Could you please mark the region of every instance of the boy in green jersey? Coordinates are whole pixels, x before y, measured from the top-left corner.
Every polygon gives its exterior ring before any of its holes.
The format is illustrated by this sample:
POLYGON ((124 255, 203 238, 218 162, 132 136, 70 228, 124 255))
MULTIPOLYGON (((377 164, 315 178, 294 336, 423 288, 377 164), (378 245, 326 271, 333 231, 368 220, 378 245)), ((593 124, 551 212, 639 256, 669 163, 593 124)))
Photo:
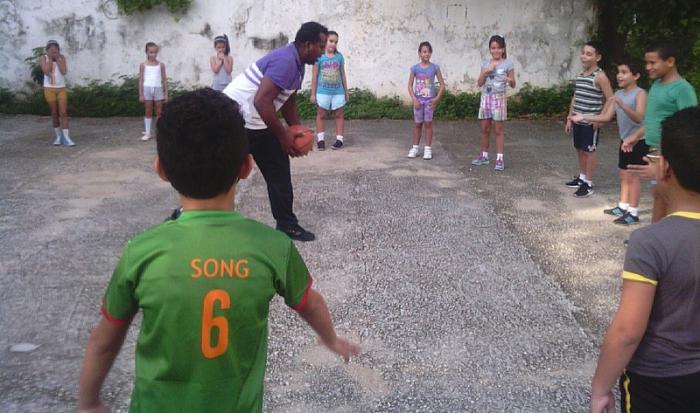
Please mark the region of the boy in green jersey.
MULTIPOLYGON (((678 73, 678 62, 679 54, 676 47, 672 44, 658 44, 645 49, 645 63, 647 72, 652 82, 648 95, 647 106, 643 121, 643 127, 623 141, 621 149, 626 152, 631 152, 635 144, 643 138, 650 147, 650 153, 654 154, 659 148, 661 136, 661 124, 663 120, 681 109, 698 105, 697 95, 692 85, 678 73)), ((648 165, 629 165, 628 169, 647 179, 653 179, 654 171, 659 167, 654 164, 656 158, 652 156, 648 165)), ((654 192, 654 204, 652 218, 653 223, 667 215, 667 209, 664 200, 654 192)))
POLYGON ((269 303, 276 293, 283 297, 286 304, 298 312, 320 336, 320 341, 347 361, 359 352, 358 346, 336 335, 323 297, 311 288, 312 278, 293 243, 286 235, 234 212, 235 183, 249 175, 252 167, 243 119, 235 102, 219 92, 204 88, 176 98, 166 106, 157 124, 157 157, 154 167, 161 178, 171 183, 180 195, 183 212, 176 220, 167 221, 131 239, 125 248, 104 296, 102 308, 103 319, 90 335, 80 379, 78 412, 109 411, 99 398, 101 386, 119 352, 134 315, 142 309, 143 318, 136 348, 135 379, 130 408, 132 412, 252 412, 262 410, 263 382, 266 365, 269 303))

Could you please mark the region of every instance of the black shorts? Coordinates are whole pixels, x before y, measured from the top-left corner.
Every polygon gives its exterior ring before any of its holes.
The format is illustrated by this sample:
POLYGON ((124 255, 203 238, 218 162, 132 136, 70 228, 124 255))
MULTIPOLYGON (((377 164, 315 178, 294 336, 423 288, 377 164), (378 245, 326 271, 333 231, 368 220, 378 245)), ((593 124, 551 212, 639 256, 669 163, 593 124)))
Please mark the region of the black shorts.
POLYGON ((700 372, 682 376, 657 378, 639 375, 626 370, 621 377, 619 383, 621 398, 621 412, 626 413, 648 413, 671 412, 697 412, 700 408, 700 372))
POLYGON ((649 146, 644 142, 646 141, 642 139, 635 144, 633 148, 632 152, 623 152, 621 148, 622 142, 620 143, 619 158, 618 165, 619 169, 627 170, 627 165, 643 165, 647 163, 643 159, 649 152, 649 146))
POLYGON ((592 125, 580 124, 574 123, 572 131, 574 147, 579 150, 587 152, 594 152, 597 147, 599 139, 600 129, 595 129, 592 125))

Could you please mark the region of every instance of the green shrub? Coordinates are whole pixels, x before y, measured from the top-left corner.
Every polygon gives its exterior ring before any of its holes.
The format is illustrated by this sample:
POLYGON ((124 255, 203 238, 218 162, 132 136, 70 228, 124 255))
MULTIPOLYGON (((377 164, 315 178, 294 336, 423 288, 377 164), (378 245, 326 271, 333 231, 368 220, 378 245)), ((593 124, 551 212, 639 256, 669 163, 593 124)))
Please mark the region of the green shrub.
POLYGON ((564 85, 547 88, 534 87, 528 83, 524 84, 517 94, 508 100, 508 115, 514 117, 519 117, 535 115, 541 115, 548 116, 566 113, 569 107, 574 91, 574 82, 564 85))
POLYGON ((32 55, 24 59, 24 62, 29 66, 30 70, 30 75, 33 81, 39 85, 43 85, 44 77, 44 73, 38 61, 40 56, 42 56, 45 52, 45 47, 36 47, 32 49, 32 55))
POLYGON ((117 0, 118 9, 126 14, 140 13, 150 9, 161 4, 165 5, 171 13, 184 13, 189 8, 192 3, 192 0, 117 0))

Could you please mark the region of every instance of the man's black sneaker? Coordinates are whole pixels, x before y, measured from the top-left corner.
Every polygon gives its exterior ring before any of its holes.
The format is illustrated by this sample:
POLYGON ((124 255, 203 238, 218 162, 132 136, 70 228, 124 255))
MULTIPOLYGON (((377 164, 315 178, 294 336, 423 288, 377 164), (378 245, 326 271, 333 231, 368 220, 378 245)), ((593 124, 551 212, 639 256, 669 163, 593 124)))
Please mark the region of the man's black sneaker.
POLYGON ((625 212, 625 214, 618 218, 613 221, 613 223, 626 226, 635 224, 639 223, 639 218, 630 214, 629 212, 625 212))
POLYGON ((575 176, 573 180, 570 181, 565 183, 565 187, 566 186, 570 188, 578 188, 582 183, 583 185, 583 180, 581 180, 579 176, 575 176))
POLYGON ((339 149, 343 147, 343 141, 339 140, 336 140, 332 146, 333 151, 334 150, 339 149))
POLYGON ((307 231, 297 224, 292 226, 277 226, 276 229, 283 232, 293 240, 304 241, 311 241, 315 240, 315 236, 312 232, 307 231))
POLYGON ((323 140, 321 140, 317 142, 317 150, 322 151, 326 150, 325 149, 325 141, 323 140))
POLYGON ((585 182, 583 182, 578 188, 578 189, 574 194, 575 197, 586 197, 592 195, 594 192, 592 187, 585 182))

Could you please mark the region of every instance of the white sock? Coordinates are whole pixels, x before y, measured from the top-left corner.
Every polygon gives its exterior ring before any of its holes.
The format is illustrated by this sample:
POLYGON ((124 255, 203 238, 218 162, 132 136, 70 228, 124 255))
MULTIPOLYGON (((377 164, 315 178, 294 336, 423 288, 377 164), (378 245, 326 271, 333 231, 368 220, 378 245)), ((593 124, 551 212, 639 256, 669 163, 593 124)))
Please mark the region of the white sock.
POLYGON ((497 160, 503 160, 503 153, 497 153, 497 160))
POLYGON ((482 152, 482 156, 485 158, 488 158, 488 152, 482 152))
POLYGON ((150 136, 151 126, 152 122, 152 118, 144 118, 144 122, 145 132, 144 134, 150 136))
POLYGON ((618 205, 619 208, 625 210, 629 210, 630 206, 630 204, 629 203, 619 202, 618 205))
POLYGON ((318 142, 320 142, 325 140, 325 132, 320 132, 318 133, 317 134, 317 138, 318 142))
POLYGON ((592 180, 585 179, 581 179, 587 184, 588 184, 588 186, 592 187, 593 185, 592 180))
POLYGON ((417 150, 418 148, 419 150, 419 145, 413 145, 412 148, 417 150))
POLYGON ((343 138, 345 138, 341 135, 336 135, 336 140, 341 141, 339 142, 343 142, 343 138))
POLYGON ((584 173, 580 173, 579 175, 579 179, 583 181, 586 181, 587 178, 585 174, 584 173))
POLYGON ((638 207, 631 207, 631 205, 628 209, 628 211, 632 216, 637 217, 638 215, 638 207))
POLYGON ((69 130, 70 129, 62 129, 63 136, 67 139, 70 139, 69 130))
POLYGON ((60 139, 61 137, 61 128, 59 127, 55 127, 54 130, 56 138, 60 139))
POLYGON ((431 151, 431 146, 425 146, 424 149, 426 151, 431 151))

